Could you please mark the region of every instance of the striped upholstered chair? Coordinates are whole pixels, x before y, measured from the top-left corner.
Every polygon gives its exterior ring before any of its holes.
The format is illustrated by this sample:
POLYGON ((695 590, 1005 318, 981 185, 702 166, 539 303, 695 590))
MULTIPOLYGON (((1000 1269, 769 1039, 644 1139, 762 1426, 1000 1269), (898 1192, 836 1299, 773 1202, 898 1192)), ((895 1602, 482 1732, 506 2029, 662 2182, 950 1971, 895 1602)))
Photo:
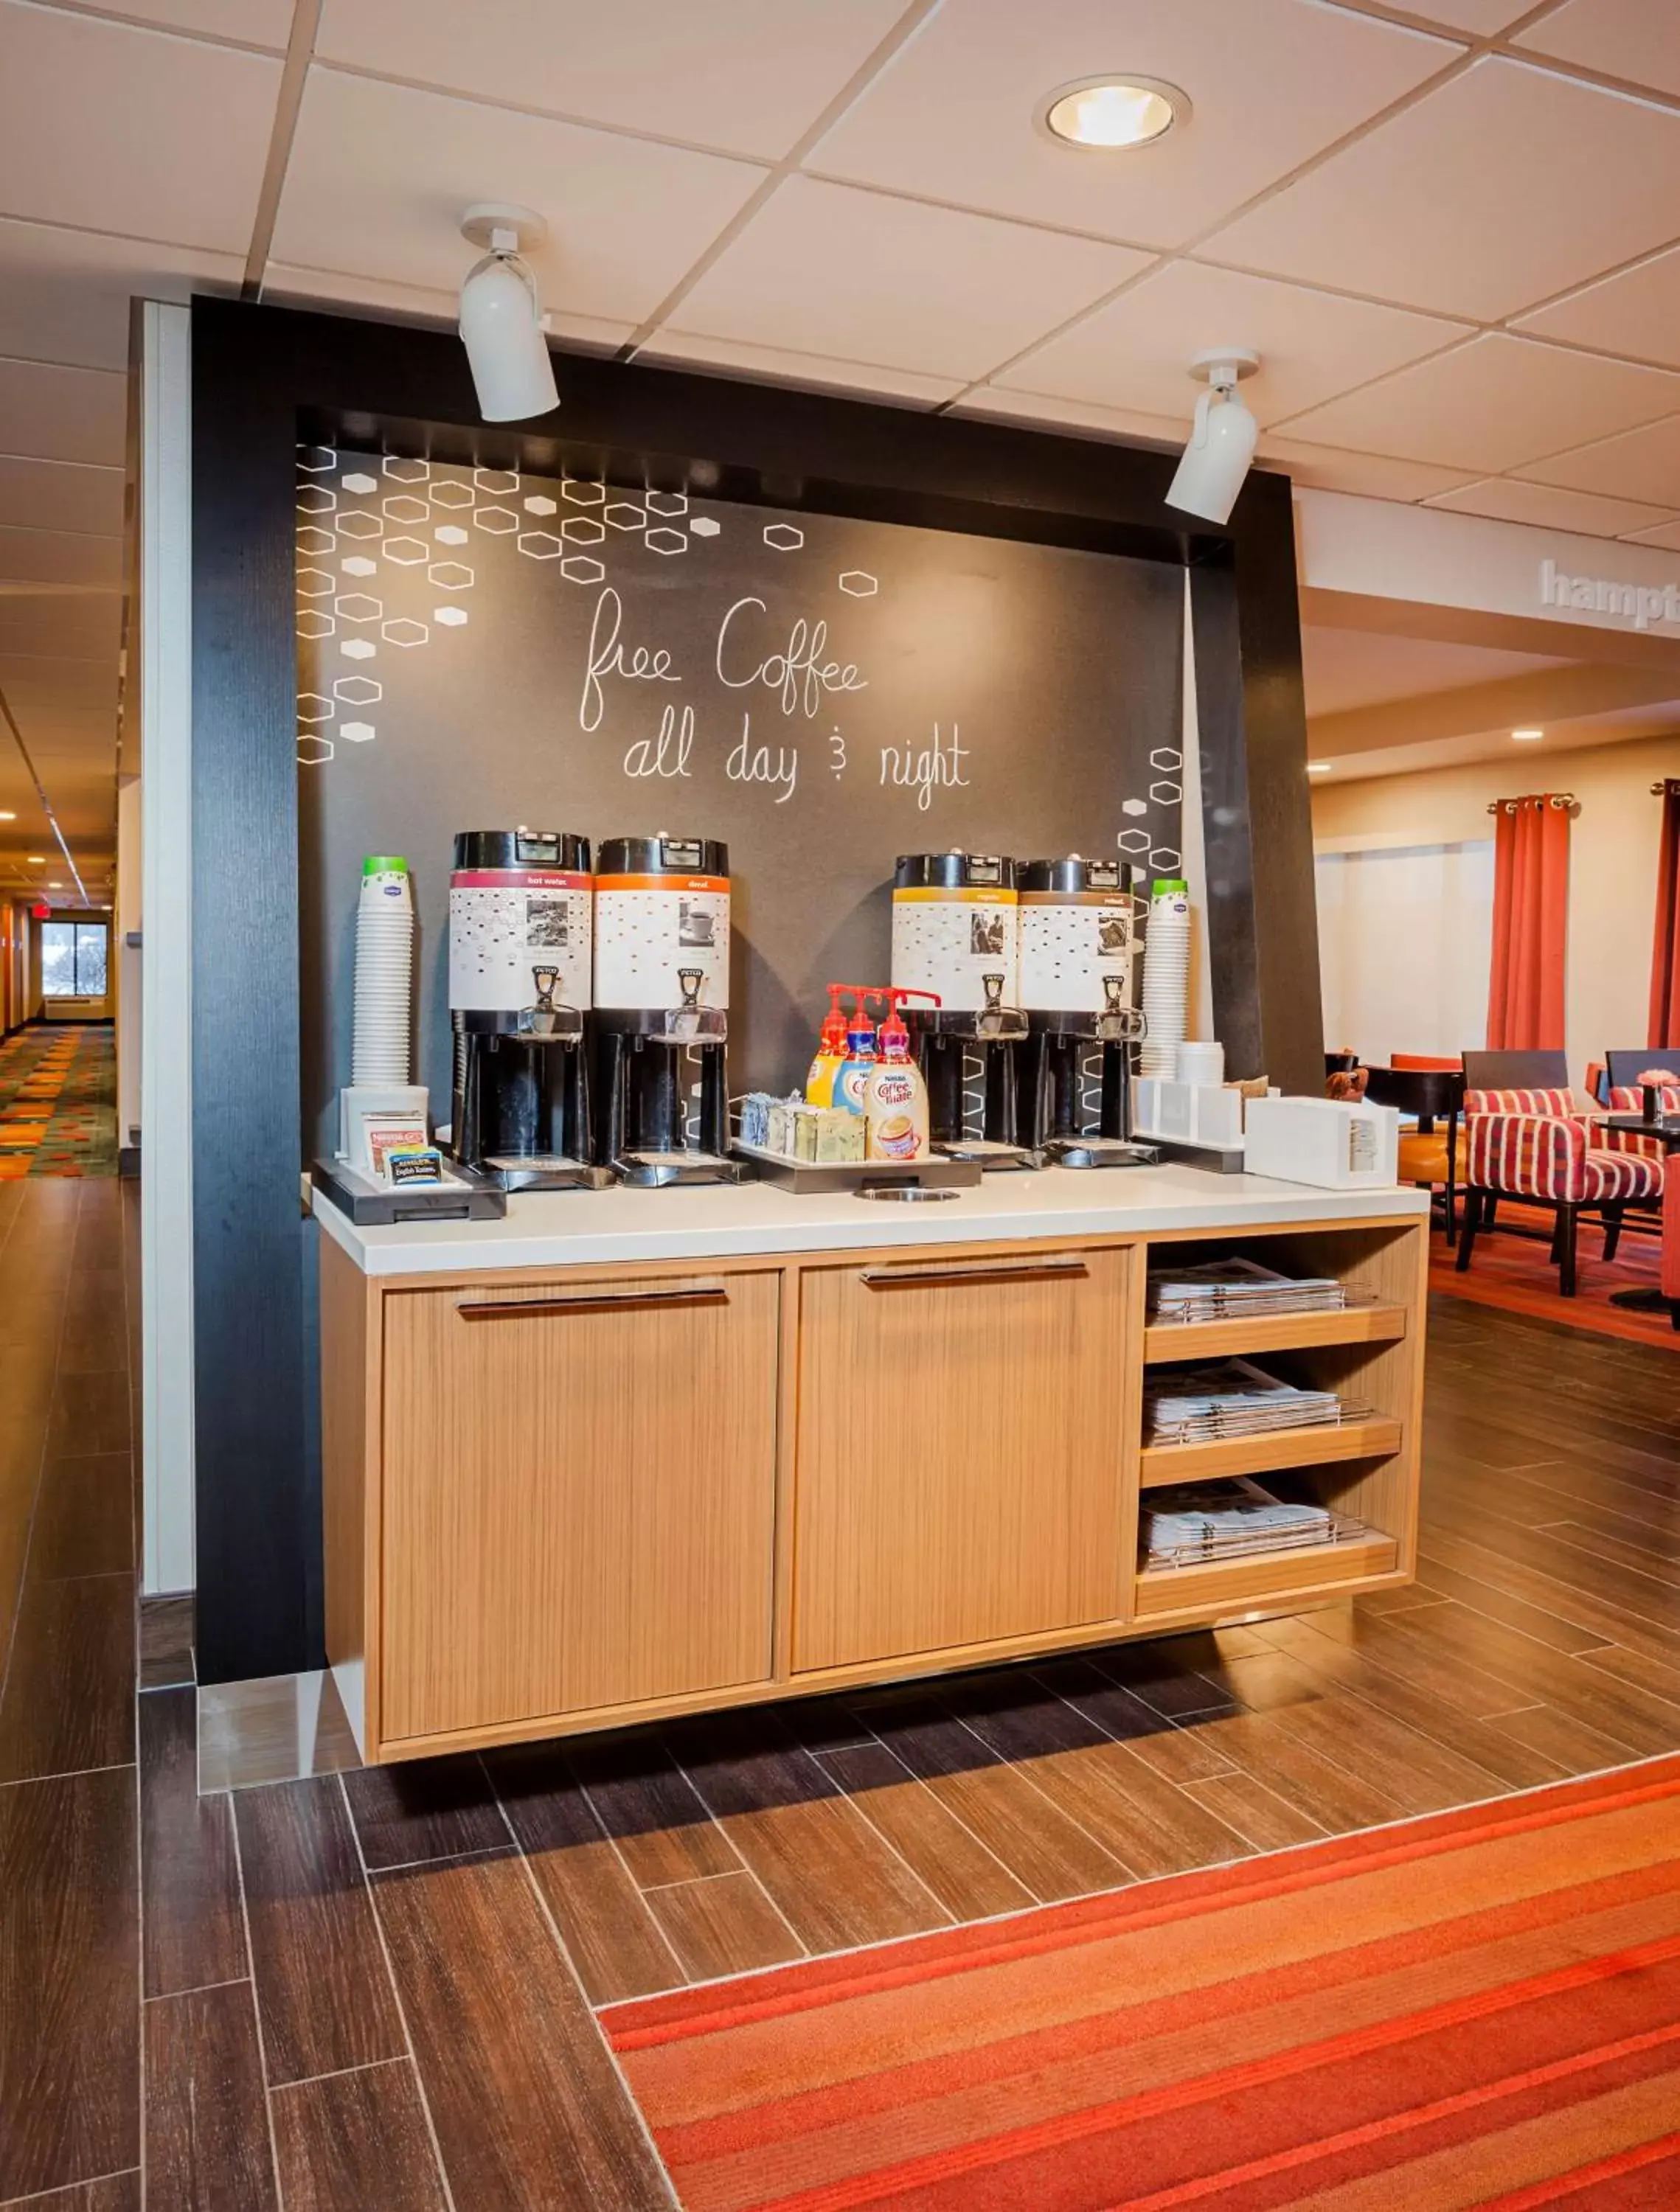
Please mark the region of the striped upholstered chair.
POLYGON ((1551 1254, 1560 1270, 1560 1291, 1565 1297, 1575 1295, 1577 1226, 1583 1212, 1602 1219, 1611 1254, 1625 1207, 1655 1204, 1661 1193, 1663 1164, 1641 1153, 1612 1149, 1594 1114, 1570 1087, 1563 1053, 1472 1053, 1465 1054, 1466 1191, 1464 1228, 1456 1260, 1459 1272, 1470 1267, 1476 1237, 1493 1226, 1493 1208, 1500 1198, 1551 1208, 1555 1218, 1551 1254))

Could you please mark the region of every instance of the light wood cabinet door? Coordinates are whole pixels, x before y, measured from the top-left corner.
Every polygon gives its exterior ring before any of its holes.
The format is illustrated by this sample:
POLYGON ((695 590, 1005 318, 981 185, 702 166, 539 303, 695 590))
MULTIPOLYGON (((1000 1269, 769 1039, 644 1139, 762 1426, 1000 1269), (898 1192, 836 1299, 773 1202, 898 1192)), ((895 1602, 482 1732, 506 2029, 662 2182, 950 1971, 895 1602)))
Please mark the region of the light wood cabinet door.
POLYGON ((1111 1619, 1123 1609, 1123 1439, 1131 1255, 1122 1250, 1087 1250, 991 1261, 953 1257, 810 1270, 802 1276, 795 1498, 794 1667, 807 1670, 965 1645, 1111 1619))
POLYGON ((385 1301, 383 1735, 393 1741, 765 1679, 770 1668, 780 1278, 770 1273, 393 1293, 385 1301))

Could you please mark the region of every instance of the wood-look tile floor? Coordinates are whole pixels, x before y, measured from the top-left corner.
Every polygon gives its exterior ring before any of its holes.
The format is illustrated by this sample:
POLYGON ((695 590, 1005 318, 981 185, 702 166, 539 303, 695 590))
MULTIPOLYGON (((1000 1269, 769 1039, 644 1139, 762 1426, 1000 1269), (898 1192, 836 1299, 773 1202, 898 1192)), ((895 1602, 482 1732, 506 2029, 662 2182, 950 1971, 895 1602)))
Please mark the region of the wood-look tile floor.
MULTIPOLYGON (((673 2202, 591 2012, 607 2000, 965 1921, 1487 1797, 1680 1748, 1680 1407, 1671 1355, 1445 1300, 1432 1316, 1422 1572, 1415 1588, 1300 1617, 833 1700, 775 1707, 551 1747, 202 1794, 188 1609, 149 1604, 133 1633, 132 1192, 104 1182, 0 1187, 0 2207, 30 2199, 61 2212, 138 2212, 142 2167, 149 2212, 631 2212, 673 2202)), ((241 1716, 271 1736, 296 1729, 297 1694, 267 1685, 213 1697, 211 1784, 238 1778, 241 1716)))

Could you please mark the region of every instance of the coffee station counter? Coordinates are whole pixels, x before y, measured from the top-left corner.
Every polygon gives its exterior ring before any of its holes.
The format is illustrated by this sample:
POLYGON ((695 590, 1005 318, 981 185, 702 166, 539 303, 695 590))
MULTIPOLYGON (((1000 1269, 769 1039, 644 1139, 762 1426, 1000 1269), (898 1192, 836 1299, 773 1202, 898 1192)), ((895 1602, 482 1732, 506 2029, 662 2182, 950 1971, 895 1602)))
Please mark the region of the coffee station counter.
POLYGON ((319 1196, 327 1651, 367 1758, 374 1762, 609 1727, 696 1710, 822 1692, 1275 1612, 1408 1581, 1414 1573, 1427 1222, 1425 1194, 1392 1188, 1349 1192, 1169 1167, 991 1176, 944 1203, 886 1204, 752 1185, 514 1197, 504 1220, 358 1228, 319 1196), (1343 1401, 1339 1423, 1168 1444, 1145 1437, 1145 1377, 1168 1363, 1263 1355, 1269 1372, 1343 1401), (1273 1493, 1326 1514, 1333 1534, 1293 1548, 1160 1563, 1151 1495, 1262 1474, 1273 1493), (1348 1285, 1345 1307, 1166 1324, 1147 1304, 1152 1268, 1233 1256, 1348 1285))

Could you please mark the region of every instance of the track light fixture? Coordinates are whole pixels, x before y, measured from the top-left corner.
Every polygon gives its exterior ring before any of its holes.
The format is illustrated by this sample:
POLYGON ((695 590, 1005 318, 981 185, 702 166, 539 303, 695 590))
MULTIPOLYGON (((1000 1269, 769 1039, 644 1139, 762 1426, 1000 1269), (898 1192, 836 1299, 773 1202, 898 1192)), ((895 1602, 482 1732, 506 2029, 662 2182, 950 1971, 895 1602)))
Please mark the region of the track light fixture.
POLYGON ((500 204, 478 204, 466 210, 461 223, 462 235, 486 252, 462 283, 460 307, 460 327, 483 417, 488 422, 521 421, 547 413, 560 404, 543 327, 543 315, 534 278, 520 255, 523 249, 540 246, 548 228, 541 217, 527 208, 500 204))
POLYGON ((1167 505, 1220 526, 1227 520, 1251 462, 1258 434, 1257 420, 1237 395, 1238 382, 1259 369, 1259 356, 1252 349, 1227 346, 1202 352, 1190 362, 1190 374, 1209 386, 1197 401, 1193 433, 1166 495, 1167 505))

